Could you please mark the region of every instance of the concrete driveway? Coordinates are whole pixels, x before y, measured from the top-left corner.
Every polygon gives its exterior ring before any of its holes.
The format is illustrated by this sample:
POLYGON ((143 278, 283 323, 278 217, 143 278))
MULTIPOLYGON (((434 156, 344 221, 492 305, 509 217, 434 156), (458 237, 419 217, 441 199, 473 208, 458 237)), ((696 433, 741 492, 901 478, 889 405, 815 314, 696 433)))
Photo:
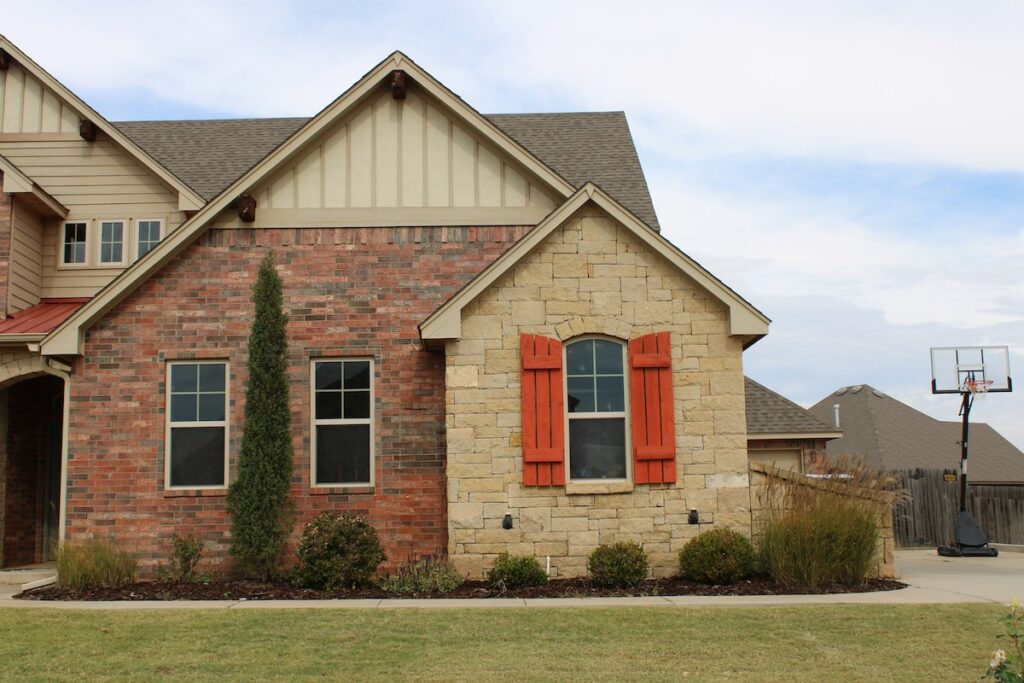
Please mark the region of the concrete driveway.
POLYGON ((963 602, 988 601, 1008 603, 1015 597, 1024 602, 1024 552, 1001 551, 997 558, 949 558, 939 556, 934 549, 917 550, 897 550, 896 555, 898 578, 908 584, 919 597, 932 596, 927 602, 963 602))

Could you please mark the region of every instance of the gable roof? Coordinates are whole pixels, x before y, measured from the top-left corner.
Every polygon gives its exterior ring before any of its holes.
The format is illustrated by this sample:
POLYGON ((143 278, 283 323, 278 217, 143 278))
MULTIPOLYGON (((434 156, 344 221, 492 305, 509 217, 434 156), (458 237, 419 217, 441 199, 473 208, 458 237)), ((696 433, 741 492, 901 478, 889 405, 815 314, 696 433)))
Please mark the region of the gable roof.
POLYGON ((767 334, 770 321, 767 317, 653 229, 644 223, 592 182, 588 182, 525 236, 486 268, 420 324, 421 338, 425 340, 444 340, 461 338, 461 310, 528 254, 578 210, 589 202, 593 202, 619 223, 728 307, 730 312, 730 334, 751 337, 748 346, 767 334))
POLYGON ((573 193, 573 186, 551 169, 400 52, 395 52, 371 70, 361 79, 231 184, 176 230, 172 232, 142 258, 127 268, 85 305, 45 338, 39 347, 43 355, 77 355, 81 352, 82 332, 131 293, 138 286, 186 248, 205 231, 209 221, 225 209, 243 192, 247 191, 296 154, 309 141, 347 112, 374 94, 392 70, 402 70, 430 95, 460 117, 467 126, 517 162, 557 193, 567 197, 573 193))
POLYGON ((49 213, 61 218, 67 217, 69 210, 8 159, 0 154, 0 172, 3 176, 2 191, 7 194, 25 193, 31 195, 31 203, 44 213, 49 213))
POLYGON ((186 210, 198 209, 205 201, 190 187, 158 162, 128 137, 25 54, 5 37, 0 34, 0 48, 7 52, 18 64, 60 97, 86 118, 159 178, 179 193, 179 209, 186 210))
MULTIPOLYGON (((842 387, 823 399, 808 410, 822 420, 831 420, 833 405, 838 404, 843 437, 827 444, 829 456, 852 455, 863 457, 876 467, 887 469, 958 469, 960 458, 961 423, 957 421, 939 421, 867 385, 842 387)), ((986 423, 970 424, 970 478, 974 483, 1024 483, 1024 454, 986 423)), ((950 410, 955 410, 956 404, 951 401, 950 410)))
MULTIPOLYGON (((576 187, 592 181, 607 191, 651 227, 659 229, 657 217, 624 112, 587 112, 583 113, 490 114, 485 117, 576 187)), ((310 120, 306 118, 269 118, 265 119, 245 119, 114 122, 116 126, 207 199, 215 196, 310 120)))
POLYGON ((816 438, 831 439, 840 437, 842 432, 830 424, 825 422, 797 404, 750 378, 745 376, 745 398, 747 429, 748 437, 761 438, 816 438))

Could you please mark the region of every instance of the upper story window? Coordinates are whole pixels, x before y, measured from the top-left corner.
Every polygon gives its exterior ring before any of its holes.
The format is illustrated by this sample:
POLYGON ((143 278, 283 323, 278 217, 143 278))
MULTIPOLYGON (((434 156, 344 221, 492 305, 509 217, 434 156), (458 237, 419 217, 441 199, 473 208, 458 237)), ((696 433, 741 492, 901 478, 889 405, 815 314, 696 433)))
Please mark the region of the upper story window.
POLYGON ((625 344, 605 339, 583 339, 565 345, 566 391, 566 407, 568 420, 569 458, 569 479, 580 480, 627 479, 627 438, 624 361, 626 356, 625 344))
POLYGON ((104 220, 99 222, 100 241, 99 248, 99 263, 105 265, 119 265, 125 262, 125 246, 126 222, 122 220, 104 220))
POLYGON ((62 247, 62 265, 83 265, 87 263, 87 246, 88 226, 86 222, 68 222, 63 224, 62 247))
POLYGON ((373 484, 372 429, 373 397, 372 385, 373 362, 367 359, 314 360, 312 364, 313 384, 313 486, 368 485, 373 484))
POLYGON ((154 220, 139 220, 137 223, 137 258, 141 258, 158 244, 162 237, 162 221, 153 219, 154 220))
POLYGON ((222 361, 174 362, 168 364, 166 485, 170 488, 213 488, 226 486, 228 462, 227 377, 227 363, 222 361))

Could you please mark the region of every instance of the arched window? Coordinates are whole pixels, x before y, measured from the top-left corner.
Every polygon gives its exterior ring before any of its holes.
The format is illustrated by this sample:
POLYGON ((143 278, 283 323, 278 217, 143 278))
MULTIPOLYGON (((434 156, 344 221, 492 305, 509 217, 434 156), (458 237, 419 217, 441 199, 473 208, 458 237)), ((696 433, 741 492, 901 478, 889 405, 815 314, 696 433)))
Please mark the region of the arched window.
POLYGON ((625 366, 626 348, 624 344, 606 339, 589 338, 571 342, 565 346, 566 393, 566 407, 568 419, 569 459, 569 479, 578 480, 627 479, 627 443, 625 366))

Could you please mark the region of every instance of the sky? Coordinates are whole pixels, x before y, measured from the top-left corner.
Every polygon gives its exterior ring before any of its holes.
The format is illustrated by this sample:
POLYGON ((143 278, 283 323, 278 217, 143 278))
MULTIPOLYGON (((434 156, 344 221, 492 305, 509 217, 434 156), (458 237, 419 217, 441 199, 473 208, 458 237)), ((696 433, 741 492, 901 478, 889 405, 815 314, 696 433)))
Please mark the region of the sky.
MULTIPOLYGON (((866 383, 943 421, 958 419, 958 397, 930 395, 930 346, 1010 345, 1012 368, 1024 373, 1024 91, 1019 84, 1024 58, 1024 2, 870 2, 572 2, 315 2, 124 2, 56 3, 39 0, 4 8, 0 26, 5 35, 110 120, 313 115, 394 50, 399 48, 482 113, 625 110, 665 235, 773 319, 770 334, 745 353, 746 374, 807 407, 843 386, 866 383)), ((972 419, 987 422, 1024 449, 1024 388, 977 401, 972 419)))

